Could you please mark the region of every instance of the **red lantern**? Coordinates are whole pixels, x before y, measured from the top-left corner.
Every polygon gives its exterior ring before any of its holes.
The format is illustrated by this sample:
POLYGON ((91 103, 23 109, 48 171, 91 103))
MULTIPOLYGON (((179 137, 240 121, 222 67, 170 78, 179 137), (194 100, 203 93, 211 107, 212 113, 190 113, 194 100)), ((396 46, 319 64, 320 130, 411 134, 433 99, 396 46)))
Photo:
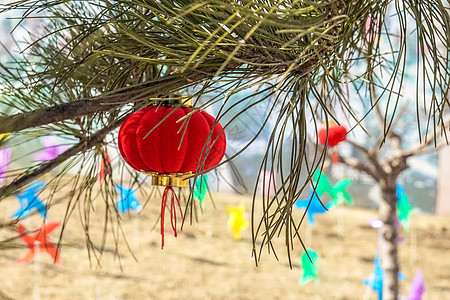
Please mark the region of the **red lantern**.
POLYGON ((169 190, 172 192, 171 203, 171 224, 176 238, 176 212, 174 198, 177 202, 182 219, 183 217, 179 201, 172 187, 188 187, 187 177, 199 172, 216 166, 224 156, 226 147, 226 137, 220 124, 210 115, 204 111, 198 110, 192 112, 192 108, 188 107, 175 108, 164 106, 148 106, 139 111, 132 114, 124 121, 119 131, 118 144, 120 152, 125 161, 133 168, 152 177, 152 184, 166 186, 163 196, 161 208, 161 223, 162 249, 164 245, 164 213, 169 190))
MULTIPOLYGON (((347 134, 347 130, 344 126, 340 126, 334 123, 333 123, 328 126, 328 127, 325 125, 320 129, 318 134, 319 142, 320 144, 325 145, 325 144, 329 147, 334 147, 338 145, 340 143, 346 140, 347 134)), ((333 162, 336 164, 338 161, 338 157, 335 149, 333 149, 333 162)))

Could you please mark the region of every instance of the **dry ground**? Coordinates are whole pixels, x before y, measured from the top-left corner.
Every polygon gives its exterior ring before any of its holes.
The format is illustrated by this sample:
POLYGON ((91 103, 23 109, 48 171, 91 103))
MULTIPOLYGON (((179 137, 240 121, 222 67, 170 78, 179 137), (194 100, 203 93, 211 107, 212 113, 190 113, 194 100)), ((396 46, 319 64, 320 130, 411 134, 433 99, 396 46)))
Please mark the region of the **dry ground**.
MULTIPOLYGON (((120 260, 114 254, 115 248, 111 234, 99 267, 92 257, 92 267, 84 243, 83 232, 76 212, 68 224, 65 233, 60 265, 54 265, 47 254, 42 254, 37 263, 16 266, 13 261, 27 251, 23 248, 4 250, 0 251, 0 296, 18 299, 228 299, 376 299, 375 294, 368 291, 362 282, 371 274, 377 241, 377 232, 366 224, 368 220, 376 216, 376 211, 353 208, 338 208, 316 218, 318 224, 313 228, 303 225, 302 232, 308 247, 315 249, 319 253, 320 281, 301 286, 297 284, 301 274, 299 260, 302 250, 298 245, 293 253, 294 268, 290 271, 281 238, 278 254, 281 261, 276 260, 273 255, 263 255, 260 266, 256 267, 251 254, 251 235, 249 230, 244 232, 242 241, 234 241, 226 225, 227 219, 226 206, 244 203, 250 209, 250 197, 221 194, 215 196, 216 209, 209 203, 195 226, 186 226, 177 239, 167 233, 165 250, 160 249, 159 226, 152 228, 157 220, 160 200, 154 199, 139 216, 123 216, 122 224, 129 243, 136 257, 136 261, 123 242, 119 242, 120 260)), ((407 277, 401 284, 401 294, 407 295, 415 270, 422 269, 426 282, 425 299, 450 299, 450 219, 428 215, 415 215, 412 219, 411 233, 406 234, 407 240, 400 246, 401 268, 407 277)), ((104 214, 100 208, 92 217, 90 228, 95 242, 101 241, 104 214)), ((0 205, 0 221, 4 222, 17 207, 17 201, 11 198, 0 205)), ((49 212, 49 220, 60 221, 65 208, 56 206, 49 212)), ((39 222, 39 216, 33 216, 23 222, 30 229, 39 222)), ((14 235, 12 230, 0 229, 1 238, 14 235)), ((58 233, 53 234, 56 241, 58 233)))

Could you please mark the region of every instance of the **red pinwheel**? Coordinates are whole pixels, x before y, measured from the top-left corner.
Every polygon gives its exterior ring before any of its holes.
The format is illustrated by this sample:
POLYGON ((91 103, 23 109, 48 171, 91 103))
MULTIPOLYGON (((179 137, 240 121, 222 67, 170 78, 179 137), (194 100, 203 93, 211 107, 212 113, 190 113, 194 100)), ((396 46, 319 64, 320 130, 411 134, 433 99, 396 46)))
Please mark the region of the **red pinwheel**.
MULTIPOLYGON (((333 123, 328 126, 324 125, 319 131, 318 136, 320 144, 325 145, 329 147, 335 147, 340 143, 346 140, 347 134, 347 130, 344 126, 340 126, 334 123, 333 123)), ((335 148, 333 148, 333 154, 332 152, 333 159, 333 163, 338 163, 338 156, 335 148)))
POLYGON ((100 162, 100 184, 106 177, 107 176, 111 176, 112 174, 111 162, 108 154, 106 150, 102 153, 102 159, 100 162))
POLYGON ((28 263, 34 260, 35 256, 35 252, 37 249, 41 252, 47 252, 53 259, 55 263, 59 263, 58 249, 55 243, 54 243, 49 239, 48 235, 61 224, 57 222, 46 222, 32 234, 28 235, 25 227, 20 223, 17 226, 18 234, 22 241, 26 244, 29 252, 22 257, 15 260, 15 263, 28 263))
POLYGON ((171 203, 170 208, 172 229, 176 238, 176 216, 175 199, 182 218, 183 218, 180 203, 172 187, 188 187, 188 178, 196 173, 202 172, 215 166, 219 163, 225 154, 226 144, 225 134, 220 124, 210 115, 204 111, 193 109, 189 107, 148 106, 139 111, 132 114, 125 120, 119 131, 118 144, 121 155, 126 162, 133 168, 152 177, 152 185, 166 186, 164 192, 161 207, 161 223, 162 249, 164 245, 164 213, 168 196, 171 190, 171 203))

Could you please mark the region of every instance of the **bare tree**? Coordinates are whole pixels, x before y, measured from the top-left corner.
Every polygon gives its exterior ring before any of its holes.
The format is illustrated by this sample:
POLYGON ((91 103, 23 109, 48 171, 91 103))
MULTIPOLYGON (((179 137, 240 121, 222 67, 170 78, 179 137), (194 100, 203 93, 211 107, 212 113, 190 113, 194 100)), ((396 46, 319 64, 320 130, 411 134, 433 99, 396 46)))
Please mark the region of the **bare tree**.
MULTIPOLYGON (((399 287, 398 278, 399 270, 398 247, 398 226, 397 205, 398 201, 396 192, 397 188, 397 180, 400 174, 409 168, 408 163, 408 159, 414 156, 429 152, 436 151, 440 148, 447 145, 446 139, 436 144, 436 137, 440 135, 441 131, 439 129, 429 134, 422 137, 422 142, 415 146, 407 148, 403 146, 402 139, 402 132, 392 128, 386 136, 380 135, 371 146, 366 146, 348 138, 347 141, 364 159, 340 156, 340 161, 346 165, 358 171, 369 175, 379 186, 381 190, 381 200, 379 204, 379 214, 383 222, 383 226, 381 230, 380 260, 385 273, 383 284, 383 299, 398 299, 399 287), (390 153, 381 158, 380 145, 384 141, 389 144, 386 150, 390 153)), ((379 129, 384 127, 385 119, 382 115, 380 106, 376 106, 375 111, 377 118, 379 129)), ((370 83, 370 97, 374 103, 379 101, 373 83, 370 83)), ((399 114, 396 120, 401 119, 401 114, 399 114)), ((443 128, 450 124, 448 121, 443 128)))

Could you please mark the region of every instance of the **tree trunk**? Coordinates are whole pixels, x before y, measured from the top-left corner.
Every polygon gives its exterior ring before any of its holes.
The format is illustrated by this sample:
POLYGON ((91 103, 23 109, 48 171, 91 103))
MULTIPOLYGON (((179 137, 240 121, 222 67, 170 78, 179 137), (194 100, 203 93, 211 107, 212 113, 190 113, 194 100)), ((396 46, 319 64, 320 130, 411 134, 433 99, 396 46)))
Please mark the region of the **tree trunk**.
POLYGON ((397 244, 397 201, 395 179, 389 178, 391 179, 384 178, 384 182, 381 183, 382 199, 380 203, 379 210, 380 216, 384 223, 381 234, 381 243, 379 253, 381 265, 384 270, 383 287, 383 300, 398 300, 399 287, 398 278, 399 268, 397 244))

